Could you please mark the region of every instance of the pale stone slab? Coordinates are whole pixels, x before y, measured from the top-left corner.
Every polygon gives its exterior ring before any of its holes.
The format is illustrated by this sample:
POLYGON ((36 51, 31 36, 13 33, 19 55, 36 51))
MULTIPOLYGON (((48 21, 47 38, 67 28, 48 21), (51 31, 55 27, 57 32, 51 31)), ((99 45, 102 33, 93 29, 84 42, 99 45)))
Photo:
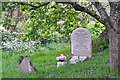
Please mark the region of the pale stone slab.
POLYGON ((86 58, 87 60, 87 56, 79 56, 79 61, 83 62, 86 58))
POLYGON ((78 61, 78 56, 74 56, 68 61, 74 62, 78 62, 79 60, 78 61))
POLYGON ((70 64, 76 64, 76 62, 83 62, 86 58, 87 60, 87 56, 73 56, 69 61, 70 64))
POLYGON ((89 31, 87 29, 83 28, 77 28, 76 31, 75 29, 71 35, 71 42, 72 50, 71 48, 72 52, 71 54, 74 56, 84 56, 91 57, 91 35, 89 31))
POLYGON ((68 63, 72 64, 76 64, 76 62, 69 61, 71 62, 68 63))
POLYGON ((57 67, 63 66, 64 65, 68 63, 66 62, 57 62, 57 67))
POLYGON ((74 49, 73 52, 74 52, 73 56, 77 56, 75 55, 80 56, 84 56, 91 57, 90 51, 88 50, 78 50, 74 49))
POLYGON ((73 53, 71 53, 73 57, 69 60, 71 64, 76 64, 76 62, 80 62, 78 61, 82 62, 86 59, 88 58, 86 57, 91 57, 91 45, 92 47, 91 42, 91 34, 87 29, 83 28, 78 28, 76 29, 75 29, 71 35, 71 42, 72 50, 71 48, 72 52, 73 53))

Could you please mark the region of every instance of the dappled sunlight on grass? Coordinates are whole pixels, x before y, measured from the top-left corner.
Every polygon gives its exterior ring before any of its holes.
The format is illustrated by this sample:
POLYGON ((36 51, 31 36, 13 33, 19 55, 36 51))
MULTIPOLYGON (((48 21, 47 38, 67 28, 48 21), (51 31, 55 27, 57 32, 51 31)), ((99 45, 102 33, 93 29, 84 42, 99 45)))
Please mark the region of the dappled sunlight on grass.
MULTIPOLYGON (((57 63, 58 61, 56 59, 57 56, 60 56, 60 54, 65 54, 63 55, 67 56, 67 62, 70 57, 71 57, 70 50, 70 45, 66 44, 67 43, 62 44, 60 43, 59 47, 55 47, 59 45, 57 44, 52 45, 53 49, 49 49, 51 48, 49 45, 45 45, 47 46, 46 50, 41 51, 40 47, 38 48, 39 50, 32 54, 27 53, 15 54, 10 57, 8 53, 3 51, 3 56, 2 54, 3 59, 2 64, 3 67, 2 68, 3 71, 2 76, 4 78, 104 78, 102 77, 106 78, 111 77, 110 74, 109 67, 110 69, 109 62, 109 51, 108 49, 103 52, 95 54, 93 53, 91 58, 90 58, 83 62, 79 62, 74 65, 70 64, 64 65, 66 66, 61 66, 57 68, 57 63), (24 75, 19 72, 18 65, 19 56, 21 56, 21 55, 25 57, 25 56, 29 56, 36 67, 38 71, 38 73, 34 74, 28 74, 24 75), (49 46, 49 48, 47 47, 49 46), (63 47, 64 45, 64 49, 63 47), (40 53, 39 51, 40 49, 40 53)), ((117 78, 117 75, 116 76, 117 78)))

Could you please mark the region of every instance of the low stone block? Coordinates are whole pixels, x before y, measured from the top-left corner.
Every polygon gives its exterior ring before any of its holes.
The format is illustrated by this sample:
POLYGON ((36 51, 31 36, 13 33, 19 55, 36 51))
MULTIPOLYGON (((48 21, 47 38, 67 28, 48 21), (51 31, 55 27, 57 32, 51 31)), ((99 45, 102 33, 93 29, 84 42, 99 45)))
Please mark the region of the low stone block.
POLYGON ((83 62, 86 58, 87 60, 87 56, 73 56, 69 61, 70 64, 76 64, 76 62, 83 62))
POLYGON ((66 62, 57 62, 57 67, 62 66, 68 63, 66 62))
POLYGON ((83 62, 86 58, 87 60, 87 56, 79 56, 79 61, 83 62))
POLYGON ((76 64, 76 62, 74 62, 70 61, 69 64, 76 64))
POLYGON ((78 56, 74 56, 68 61, 74 62, 78 62, 79 60, 78 61, 78 56))

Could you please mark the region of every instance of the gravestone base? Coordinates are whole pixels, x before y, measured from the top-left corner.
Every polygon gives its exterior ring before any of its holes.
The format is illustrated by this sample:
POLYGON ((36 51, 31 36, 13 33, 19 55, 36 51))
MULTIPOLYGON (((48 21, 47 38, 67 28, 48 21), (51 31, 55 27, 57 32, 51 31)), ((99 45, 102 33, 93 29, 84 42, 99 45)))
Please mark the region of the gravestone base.
POLYGON ((87 56, 79 56, 79 61, 82 62, 86 60, 87 58, 87 56))
POLYGON ((78 62, 74 61, 70 61, 69 64, 76 64, 78 62))
POLYGON ((68 63, 66 62, 57 62, 57 67, 63 66, 64 65, 68 63))
POLYGON ((73 56, 69 61, 70 64, 76 64, 76 62, 83 62, 86 58, 87 60, 87 56, 73 56))

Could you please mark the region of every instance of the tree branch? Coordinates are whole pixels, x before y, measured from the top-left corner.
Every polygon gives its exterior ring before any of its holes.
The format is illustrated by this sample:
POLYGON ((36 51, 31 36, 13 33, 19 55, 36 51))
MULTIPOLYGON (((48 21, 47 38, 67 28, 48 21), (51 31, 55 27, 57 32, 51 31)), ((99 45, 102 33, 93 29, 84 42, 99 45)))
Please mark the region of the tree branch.
MULTIPOLYGON (((75 2, 55 2, 58 3, 64 3, 71 4, 74 8, 75 10, 85 12, 93 17, 103 24, 106 24, 104 22, 99 15, 98 15, 92 11, 86 8, 81 6, 75 2)), ((30 10, 38 8, 46 5, 50 3, 48 1, 47 3, 37 6, 32 5, 27 3, 21 3, 21 5, 28 5, 32 7, 34 7, 30 9, 30 10)))
POLYGON ((101 16, 104 22, 107 22, 109 18, 108 14, 106 12, 101 3, 97 1, 98 2, 91 2, 96 8, 101 16))
MULTIPOLYGON (((110 26, 108 27, 110 27, 115 31, 118 33, 119 31, 118 30, 114 28, 113 22, 111 21, 109 16, 108 15, 100 2, 96 1, 97 2, 91 2, 97 9, 100 15, 100 16, 95 13, 87 8, 81 6, 75 2, 55 2, 58 3, 64 3, 71 4, 74 8, 75 10, 84 12, 90 15, 96 19, 107 27, 110 26), (107 26, 107 25, 108 25, 108 26, 107 26)), ((38 8, 49 4, 51 2, 47 2, 47 3, 39 5, 40 6, 36 6, 26 3, 19 3, 22 5, 28 5, 32 7, 34 7, 30 9, 30 10, 38 8)))
POLYGON ((30 5, 32 4, 24 3, 23 2, 19 4, 23 5, 27 5, 32 7, 34 7, 28 10, 31 10, 44 6, 49 4, 50 2, 45 3, 38 6, 30 5))
POLYGON ((101 17, 92 11, 87 8, 81 6, 75 2, 71 2, 70 4, 74 7, 75 10, 84 12, 90 15, 96 19, 103 24, 105 24, 101 17))
MULTIPOLYGON (((114 27, 114 24, 110 17, 109 17, 107 13, 100 2, 98 1, 94 2, 91 2, 96 8, 101 16, 105 24, 103 24, 107 27, 108 27, 112 28, 115 32, 120 33, 117 28, 114 27)), ((109 4, 111 5, 110 1, 109 4)))

